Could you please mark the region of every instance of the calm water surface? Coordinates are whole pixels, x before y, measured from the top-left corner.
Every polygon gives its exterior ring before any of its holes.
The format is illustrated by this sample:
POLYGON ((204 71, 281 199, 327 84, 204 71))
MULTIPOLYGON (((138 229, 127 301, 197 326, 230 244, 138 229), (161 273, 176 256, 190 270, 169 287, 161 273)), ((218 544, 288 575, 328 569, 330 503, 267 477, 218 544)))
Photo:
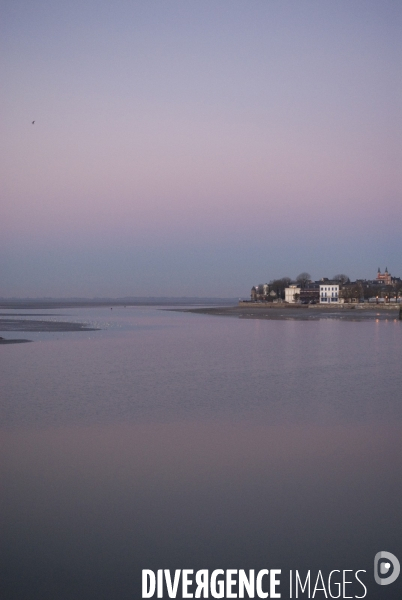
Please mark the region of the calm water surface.
MULTIPOLYGON (((99 331, 67 333, 19 333, 11 336, 32 339, 35 343, 0 346, 1 406, 1 558, 0 593, 2 599, 80 600, 141 598, 141 568, 253 569, 271 568, 330 571, 334 569, 367 569, 364 579, 370 599, 402 599, 401 578, 390 586, 377 586, 373 579, 373 555, 384 549, 402 558, 401 500, 402 496, 402 323, 398 321, 343 322, 334 320, 306 321, 250 321, 166 311, 151 307, 42 310, 45 319, 82 321, 103 328, 99 331)), ((283 577, 282 598, 290 597, 283 577)), ((323 591, 314 597, 325 598, 323 591)))

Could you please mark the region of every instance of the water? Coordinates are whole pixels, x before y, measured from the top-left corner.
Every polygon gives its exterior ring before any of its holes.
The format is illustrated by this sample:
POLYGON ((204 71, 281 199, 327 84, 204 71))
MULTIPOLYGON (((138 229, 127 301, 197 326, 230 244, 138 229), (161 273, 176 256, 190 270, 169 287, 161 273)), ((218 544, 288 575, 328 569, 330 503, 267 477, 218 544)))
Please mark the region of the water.
MULTIPOLYGON (((401 599, 401 577, 390 586, 377 586, 373 578, 373 555, 385 549, 402 559, 401 493, 402 387, 402 324, 397 321, 251 321, 167 311, 149 307, 42 310, 45 319, 78 321, 102 327, 101 331, 54 333, 16 333, 11 336, 32 339, 36 343, 1 346, 1 558, 0 590, 2 599, 80 600, 141 598, 141 569, 282 569, 280 590, 283 598, 289 598, 288 569, 328 573, 334 569, 366 570, 362 577, 370 599, 401 599)), ((350 596, 363 595, 362 585, 347 586, 350 596)), ((314 598, 326 598, 319 590, 314 598)))

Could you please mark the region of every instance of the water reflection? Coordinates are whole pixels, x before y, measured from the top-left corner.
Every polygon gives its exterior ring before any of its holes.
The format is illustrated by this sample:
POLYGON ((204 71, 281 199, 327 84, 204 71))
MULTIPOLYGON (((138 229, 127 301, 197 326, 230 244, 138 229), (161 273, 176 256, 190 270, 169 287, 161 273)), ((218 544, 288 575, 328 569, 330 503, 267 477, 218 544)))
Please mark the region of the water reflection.
POLYGON ((402 485, 400 474, 402 429, 400 323, 285 322, 241 321, 213 317, 134 311, 125 326, 117 310, 114 325, 94 339, 72 338, 15 346, 2 353, 1 453, 0 474, 2 483, 0 596, 9 600, 86 600, 140 598, 140 569, 180 568, 366 569, 370 600, 402 598, 401 582, 376 590, 372 573, 374 554, 383 549, 402 557, 400 508, 402 485))
POLYGON ((346 568, 371 570, 374 554, 385 544, 395 552, 401 541, 400 506, 402 487, 393 459, 400 448, 401 427, 363 425, 351 427, 232 425, 208 422, 164 425, 118 425, 3 432, 1 474, 3 483, 2 532, 3 598, 138 598, 140 568, 289 568, 346 568))

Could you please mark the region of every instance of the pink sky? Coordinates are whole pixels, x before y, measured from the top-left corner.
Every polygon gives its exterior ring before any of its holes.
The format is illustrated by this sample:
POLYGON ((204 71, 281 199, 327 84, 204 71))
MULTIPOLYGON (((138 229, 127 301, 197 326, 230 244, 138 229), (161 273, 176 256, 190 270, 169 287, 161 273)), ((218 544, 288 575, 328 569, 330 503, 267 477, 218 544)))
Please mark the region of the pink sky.
POLYGON ((113 295, 195 295, 242 296, 254 282, 308 270, 316 278, 343 271, 354 277, 373 277, 379 265, 401 276, 401 179, 402 147, 400 71, 402 12, 399 2, 252 2, 154 3, 96 2, 72 3, 62 7, 46 1, 17 1, 3 8, 3 113, 1 119, 1 247, 3 262, 0 295, 113 295))

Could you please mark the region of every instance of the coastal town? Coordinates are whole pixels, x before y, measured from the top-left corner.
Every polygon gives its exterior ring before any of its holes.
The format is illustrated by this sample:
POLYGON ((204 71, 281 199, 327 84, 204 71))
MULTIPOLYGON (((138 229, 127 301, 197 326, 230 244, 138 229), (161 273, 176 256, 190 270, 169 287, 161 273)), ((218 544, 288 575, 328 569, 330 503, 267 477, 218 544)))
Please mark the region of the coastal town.
POLYGON ((402 296, 402 279, 391 275, 386 267, 384 273, 378 268, 377 277, 371 280, 361 279, 352 282, 346 274, 337 274, 330 279, 325 277, 317 281, 313 281, 309 273, 303 272, 293 281, 287 277, 270 281, 270 283, 260 284, 252 287, 250 303, 269 303, 301 305, 314 305, 335 306, 343 304, 370 304, 385 305, 400 304, 402 296))

